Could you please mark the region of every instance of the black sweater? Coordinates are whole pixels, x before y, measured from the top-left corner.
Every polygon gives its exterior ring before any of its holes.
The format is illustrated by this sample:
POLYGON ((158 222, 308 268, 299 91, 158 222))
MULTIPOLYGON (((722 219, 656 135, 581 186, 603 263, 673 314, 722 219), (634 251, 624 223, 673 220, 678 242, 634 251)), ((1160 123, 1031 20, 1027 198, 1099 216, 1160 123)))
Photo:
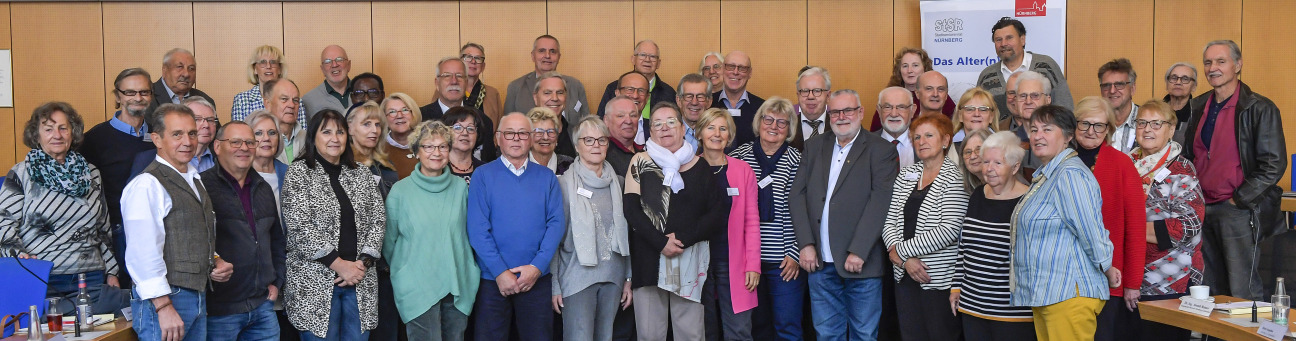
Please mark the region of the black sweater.
MULTIPOLYGON (((710 165, 702 158, 693 167, 680 174, 686 186, 680 192, 670 194, 669 208, 664 231, 658 231, 643 208, 655 206, 647 199, 641 200, 641 194, 624 194, 624 213, 631 231, 630 244, 631 251, 632 287, 655 286, 658 280, 659 259, 668 239, 665 234, 673 233, 687 248, 701 241, 705 241, 726 228, 730 205, 726 190, 715 183, 710 165)), ((640 182, 641 193, 647 194, 650 198, 663 190, 662 179, 653 172, 642 172, 640 182)))
POLYGON ((130 172, 134 159, 140 152, 157 148, 153 143, 120 131, 115 128, 108 122, 102 122, 86 132, 79 151, 89 163, 99 169, 111 223, 119 226, 122 222, 120 200, 125 186, 130 179, 130 172))
POLYGON ((286 277, 286 235, 280 224, 277 203, 270 185, 256 171, 249 171, 244 182, 251 191, 251 207, 254 224, 249 224, 246 212, 234 183, 219 164, 201 173, 200 178, 213 203, 220 203, 213 206, 216 217, 216 234, 215 249, 221 258, 234 266, 234 272, 227 282, 213 282, 208 294, 208 314, 216 316, 245 313, 256 308, 266 300, 268 293, 268 285, 274 284, 282 294, 286 277))

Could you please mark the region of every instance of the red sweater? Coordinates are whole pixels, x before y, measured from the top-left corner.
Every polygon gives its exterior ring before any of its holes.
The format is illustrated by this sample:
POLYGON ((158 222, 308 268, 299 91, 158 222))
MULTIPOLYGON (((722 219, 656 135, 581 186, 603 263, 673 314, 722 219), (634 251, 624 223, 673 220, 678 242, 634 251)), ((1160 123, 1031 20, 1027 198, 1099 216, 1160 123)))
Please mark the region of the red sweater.
POLYGON ((1112 265, 1122 272, 1121 288, 1112 288, 1110 293, 1114 297, 1123 297, 1123 288, 1140 290, 1144 275, 1146 243, 1146 198, 1138 172, 1129 156, 1104 143, 1097 154, 1093 172, 1101 191, 1103 221, 1114 247, 1112 265))

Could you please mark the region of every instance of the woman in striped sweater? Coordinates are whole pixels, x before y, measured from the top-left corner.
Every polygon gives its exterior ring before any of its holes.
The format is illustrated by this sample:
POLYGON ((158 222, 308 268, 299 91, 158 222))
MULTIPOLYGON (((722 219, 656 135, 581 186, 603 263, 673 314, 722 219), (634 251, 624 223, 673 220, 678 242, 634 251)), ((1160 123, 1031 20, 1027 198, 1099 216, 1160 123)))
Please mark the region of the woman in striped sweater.
POLYGON ((894 269, 894 279, 897 283, 895 295, 903 340, 957 340, 962 332, 957 316, 946 309, 958 253, 957 244, 967 204, 968 193, 964 190, 961 170, 946 155, 953 129, 949 119, 941 115, 923 115, 912 122, 910 128, 919 162, 901 169, 895 181, 889 210, 884 224, 883 235, 894 269))

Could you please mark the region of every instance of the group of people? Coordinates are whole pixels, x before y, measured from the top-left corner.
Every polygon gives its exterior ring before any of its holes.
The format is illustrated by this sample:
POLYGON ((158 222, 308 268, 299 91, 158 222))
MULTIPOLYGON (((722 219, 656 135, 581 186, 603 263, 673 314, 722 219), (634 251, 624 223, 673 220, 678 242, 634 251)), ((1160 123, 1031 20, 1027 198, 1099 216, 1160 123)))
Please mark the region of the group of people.
POLYGON ((486 65, 485 48, 472 42, 437 62, 436 95, 423 107, 405 93, 387 92, 378 74, 352 75, 345 49, 331 45, 321 52, 322 83, 305 93, 287 77, 281 49, 257 47, 246 64, 252 88, 235 96, 231 121, 222 123, 209 96, 195 88, 195 55, 179 48, 166 53, 158 81, 138 67, 121 71, 112 88, 119 111, 90 130, 70 105, 54 101, 35 108, 22 133, 30 153, 8 173, 0 190, 0 246, 23 257, 54 262, 48 294, 76 296, 75 276, 85 273, 97 313, 130 307, 141 340, 510 340, 667 340, 798 340, 812 333, 820 340, 1071 340, 1187 340, 1188 330, 1140 320, 1136 302, 1183 297, 1190 285, 1209 284, 1216 293, 1258 300, 1263 294, 1255 269, 1257 240, 1280 232, 1277 182, 1287 167, 1281 117, 1275 104, 1240 82, 1242 52, 1233 41, 1211 41, 1203 50, 1204 75, 1212 90, 1195 96, 1198 73, 1192 63, 1177 63, 1166 72, 1167 97, 1135 105, 1136 73, 1127 59, 1114 59, 1097 70, 1102 95, 1073 101, 1065 78, 1051 57, 1024 51, 1026 29, 1019 21, 1006 17, 990 29, 1000 60, 980 74, 977 86, 955 100, 924 50, 906 47, 896 55, 890 84, 879 92, 872 132, 861 128, 866 111, 856 90, 833 88, 829 70, 811 65, 798 71, 795 100, 749 93, 752 59, 741 51, 703 55, 698 69, 671 85, 656 72, 662 58, 654 41, 639 41, 630 57, 634 69, 608 84, 600 103, 588 102, 581 81, 556 71, 562 53, 557 38, 545 34, 533 42, 534 69, 510 83, 505 96, 480 80, 486 65), (807 312, 814 329, 802 327, 807 312))

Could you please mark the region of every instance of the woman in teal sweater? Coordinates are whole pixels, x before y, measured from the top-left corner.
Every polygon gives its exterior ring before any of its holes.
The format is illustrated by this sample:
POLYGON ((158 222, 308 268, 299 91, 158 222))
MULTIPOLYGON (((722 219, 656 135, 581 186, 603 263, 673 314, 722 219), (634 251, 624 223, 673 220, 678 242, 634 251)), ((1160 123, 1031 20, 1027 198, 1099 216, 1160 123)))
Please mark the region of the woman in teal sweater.
POLYGON ((394 185, 387 199, 387 232, 382 253, 391 265, 394 294, 402 321, 407 324, 407 334, 410 340, 462 340, 480 282, 480 270, 474 259, 466 231, 466 220, 468 185, 461 178, 451 175, 447 168, 450 142, 454 139, 451 130, 442 123, 434 121, 419 124, 412 133, 410 146, 419 160, 412 174, 394 185))

